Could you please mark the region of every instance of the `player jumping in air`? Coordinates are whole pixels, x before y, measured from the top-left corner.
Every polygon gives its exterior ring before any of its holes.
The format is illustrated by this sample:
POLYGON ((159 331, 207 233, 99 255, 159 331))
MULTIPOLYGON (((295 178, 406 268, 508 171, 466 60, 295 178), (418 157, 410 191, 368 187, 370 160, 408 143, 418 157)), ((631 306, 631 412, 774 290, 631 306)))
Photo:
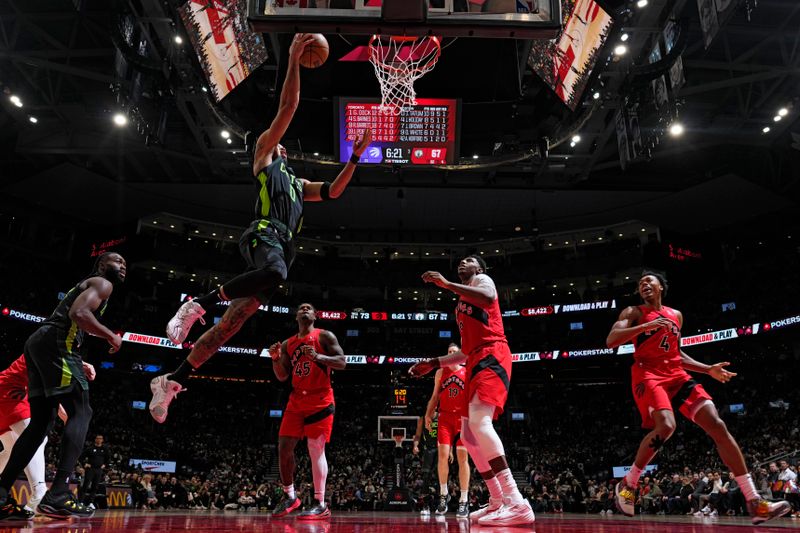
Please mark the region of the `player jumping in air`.
POLYGON ((280 284, 286 280, 295 256, 295 239, 303 223, 304 202, 322 201, 338 198, 349 184, 359 158, 371 142, 371 132, 367 129, 353 142, 353 155, 333 182, 312 182, 296 177, 288 162, 286 150, 279 142, 286 131, 298 106, 300 95, 299 61, 305 49, 315 38, 306 34, 296 34, 289 51, 288 70, 281 94, 278 112, 268 129, 259 136, 255 148, 253 171, 257 192, 255 207, 255 219, 245 231, 239 241, 240 251, 250 270, 234 278, 208 294, 183 304, 167 325, 167 335, 173 343, 183 344, 193 324, 207 312, 222 301, 231 301, 220 321, 203 334, 194 345, 189 355, 174 372, 154 378, 151 382, 152 399, 149 408, 154 419, 161 424, 166 420, 170 403, 183 388, 189 375, 202 365, 241 328, 245 321, 257 311, 260 305, 268 302, 280 284))

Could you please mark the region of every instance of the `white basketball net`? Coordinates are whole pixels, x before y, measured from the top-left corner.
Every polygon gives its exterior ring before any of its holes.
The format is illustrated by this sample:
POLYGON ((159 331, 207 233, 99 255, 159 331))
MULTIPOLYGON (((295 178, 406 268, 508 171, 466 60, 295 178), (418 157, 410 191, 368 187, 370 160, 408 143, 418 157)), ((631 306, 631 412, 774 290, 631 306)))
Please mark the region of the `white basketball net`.
POLYGON ((389 37, 374 35, 369 44, 370 53, 369 57, 380 85, 382 96, 381 111, 386 114, 399 115, 404 109, 416 104, 415 81, 434 68, 440 56, 441 46, 438 37, 389 37))

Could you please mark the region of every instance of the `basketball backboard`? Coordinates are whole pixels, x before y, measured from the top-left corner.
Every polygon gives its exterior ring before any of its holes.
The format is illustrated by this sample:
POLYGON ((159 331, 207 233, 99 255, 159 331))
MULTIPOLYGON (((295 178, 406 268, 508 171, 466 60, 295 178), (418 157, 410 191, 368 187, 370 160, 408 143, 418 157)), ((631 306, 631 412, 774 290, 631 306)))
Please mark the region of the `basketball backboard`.
MULTIPOLYGON (((332 33, 360 35, 382 34, 401 35, 434 35, 446 37, 480 37, 534 39, 551 39, 557 36, 561 27, 561 0, 417 0, 427 2, 426 20, 404 21, 392 20, 384 13, 383 0, 248 0, 248 16, 254 30, 262 32, 307 33, 332 33)), ((411 4, 414 0, 401 0, 411 4)))
POLYGON ((394 436, 402 433, 403 437, 403 441, 411 441, 416 431, 417 424, 420 417, 416 416, 378 416, 378 442, 393 442, 394 436))

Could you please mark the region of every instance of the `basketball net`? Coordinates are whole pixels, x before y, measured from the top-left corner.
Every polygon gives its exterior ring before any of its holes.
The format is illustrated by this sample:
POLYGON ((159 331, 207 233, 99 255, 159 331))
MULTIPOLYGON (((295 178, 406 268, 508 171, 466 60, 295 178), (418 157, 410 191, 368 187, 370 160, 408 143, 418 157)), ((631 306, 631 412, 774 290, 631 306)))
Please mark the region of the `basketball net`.
POLYGON ((369 59, 373 66, 381 88, 382 102, 380 109, 384 114, 399 115, 403 110, 416 104, 415 81, 434 68, 441 54, 441 46, 438 36, 419 37, 391 36, 373 35, 369 45, 369 59))
POLYGON ((393 437, 392 437, 396 444, 395 446, 398 447, 402 447, 402 443, 404 439, 404 437, 401 433, 400 435, 393 435, 393 437))

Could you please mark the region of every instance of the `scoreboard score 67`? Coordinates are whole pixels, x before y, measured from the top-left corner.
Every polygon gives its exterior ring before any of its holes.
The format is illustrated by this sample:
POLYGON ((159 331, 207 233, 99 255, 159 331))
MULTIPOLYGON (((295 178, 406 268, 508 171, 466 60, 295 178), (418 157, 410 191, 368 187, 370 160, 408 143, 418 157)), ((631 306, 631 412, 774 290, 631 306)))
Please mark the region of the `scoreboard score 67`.
POLYGON ((352 145, 355 138, 368 128, 372 129, 373 142, 360 158, 360 163, 403 165, 413 166, 454 164, 458 160, 459 99, 417 98, 417 104, 401 111, 399 115, 383 112, 380 108, 380 102, 375 99, 342 97, 338 102, 338 124, 339 160, 346 163, 352 155, 352 145))

